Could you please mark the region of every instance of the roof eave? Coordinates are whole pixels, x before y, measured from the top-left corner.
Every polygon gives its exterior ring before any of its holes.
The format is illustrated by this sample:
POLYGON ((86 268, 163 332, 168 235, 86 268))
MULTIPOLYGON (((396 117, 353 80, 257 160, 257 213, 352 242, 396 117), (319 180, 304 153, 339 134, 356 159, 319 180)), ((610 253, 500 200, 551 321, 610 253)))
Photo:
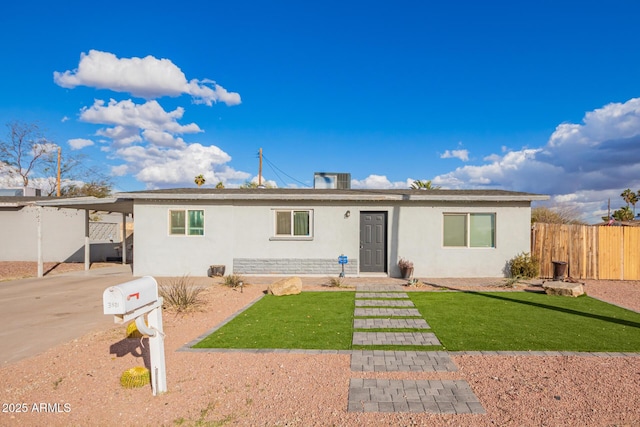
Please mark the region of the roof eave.
POLYGON ((239 193, 213 193, 191 194, 169 193, 119 193, 114 196, 118 197, 139 200, 256 200, 301 201, 417 201, 465 201, 469 202, 482 201, 494 201, 498 202, 513 201, 541 201, 550 199, 548 195, 526 194, 502 195, 443 195, 421 194, 384 194, 376 193, 368 194, 364 193, 350 194, 338 193, 334 194, 328 193, 311 194, 307 193, 261 193, 249 192, 239 193))

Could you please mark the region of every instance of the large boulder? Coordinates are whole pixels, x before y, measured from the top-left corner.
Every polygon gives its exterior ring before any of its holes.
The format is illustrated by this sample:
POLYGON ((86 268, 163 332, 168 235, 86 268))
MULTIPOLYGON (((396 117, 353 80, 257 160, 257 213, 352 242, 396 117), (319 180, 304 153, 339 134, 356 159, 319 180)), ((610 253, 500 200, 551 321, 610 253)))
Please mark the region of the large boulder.
POLYGON ((268 286, 268 293, 276 296, 293 295, 301 293, 302 289, 302 282, 300 278, 295 276, 293 277, 285 278, 273 283, 268 286))
POLYGON ((579 283, 575 283, 559 281, 552 281, 543 283, 543 287, 547 295, 569 296, 576 297, 584 294, 583 284, 579 283))

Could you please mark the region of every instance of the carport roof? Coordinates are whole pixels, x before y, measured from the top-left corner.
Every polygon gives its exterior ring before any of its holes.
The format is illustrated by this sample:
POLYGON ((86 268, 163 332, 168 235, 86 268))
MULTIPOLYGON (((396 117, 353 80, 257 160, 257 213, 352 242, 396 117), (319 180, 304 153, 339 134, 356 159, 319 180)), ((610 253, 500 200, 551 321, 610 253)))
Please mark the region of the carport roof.
POLYGON ((108 212, 117 212, 127 214, 133 214, 133 202, 131 199, 116 197, 99 198, 93 197, 58 198, 48 197, 46 198, 38 198, 34 204, 39 206, 43 206, 63 208, 89 210, 108 212))
POLYGON ((128 214, 133 213, 133 200, 125 198, 115 197, 107 197, 103 198, 91 197, 12 197, 0 197, 0 207, 19 208, 26 206, 45 206, 57 208, 78 209, 105 212, 118 212, 128 214))

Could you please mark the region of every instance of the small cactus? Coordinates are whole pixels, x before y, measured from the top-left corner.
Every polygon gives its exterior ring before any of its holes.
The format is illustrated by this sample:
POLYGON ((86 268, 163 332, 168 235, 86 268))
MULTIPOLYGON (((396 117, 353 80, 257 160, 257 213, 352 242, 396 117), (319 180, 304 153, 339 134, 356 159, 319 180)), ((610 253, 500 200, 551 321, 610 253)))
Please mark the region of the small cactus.
POLYGON ((135 321, 129 324, 126 329, 126 338, 141 338, 143 337, 142 333, 138 330, 135 321))
POLYGON ((148 369, 144 367, 135 367, 127 370, 122 374, 120 381, 121 385, 126 388, 135 388, 142 387, 150 383, 150 373, 148 369))

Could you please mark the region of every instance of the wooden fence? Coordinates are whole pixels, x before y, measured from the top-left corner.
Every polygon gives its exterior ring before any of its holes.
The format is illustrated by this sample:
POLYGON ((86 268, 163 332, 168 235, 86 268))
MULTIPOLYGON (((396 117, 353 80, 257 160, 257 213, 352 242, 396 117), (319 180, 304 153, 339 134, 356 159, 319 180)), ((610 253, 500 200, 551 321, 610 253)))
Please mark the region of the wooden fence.
POLYGON ((532 228, 531 249, 531 254, 540 260, 540 278, 553 278, 553 261, 562 261, 567 262, 567 275, 577 279, 626 280, 640 280, 640 227, 596 226, 566 225, 557 224, 535 223, 532 228))

